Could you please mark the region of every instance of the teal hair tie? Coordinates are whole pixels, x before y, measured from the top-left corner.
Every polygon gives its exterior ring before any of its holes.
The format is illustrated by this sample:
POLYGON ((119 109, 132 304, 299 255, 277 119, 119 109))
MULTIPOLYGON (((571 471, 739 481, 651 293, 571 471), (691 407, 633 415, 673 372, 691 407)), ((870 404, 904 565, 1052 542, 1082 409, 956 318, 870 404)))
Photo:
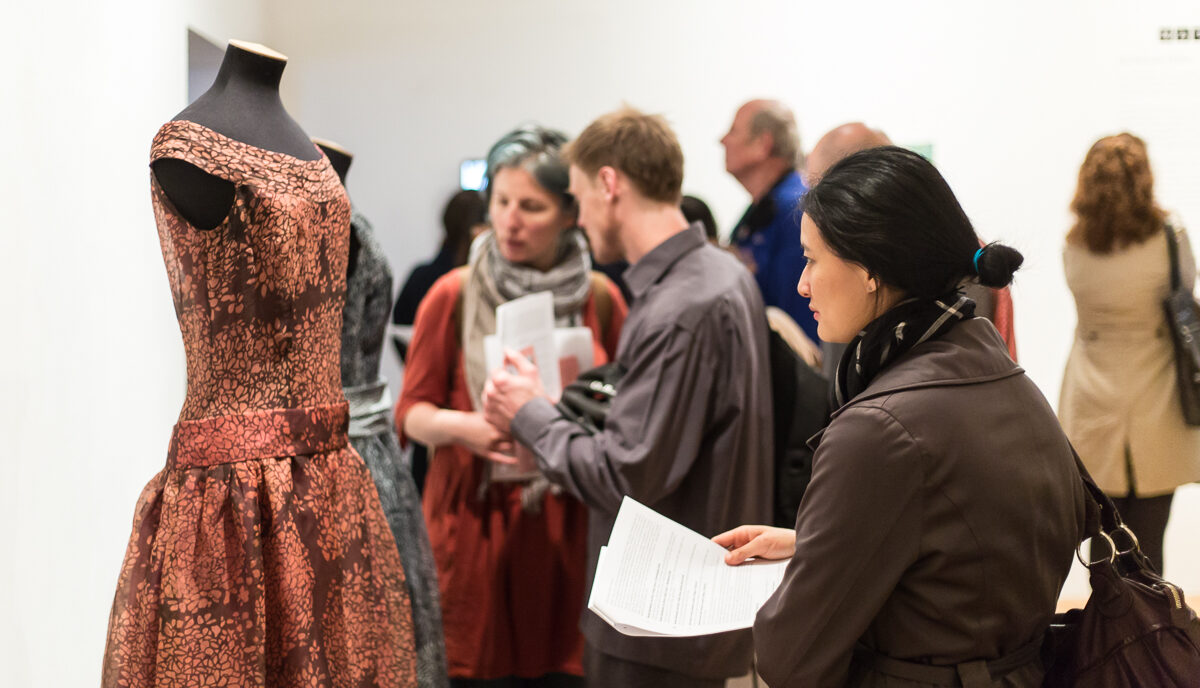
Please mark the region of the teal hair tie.
POLYGON ((977 275, 979 274, 979 267, 978 262, 980 257, 983 253, 986 247, 980 247, 974 254, 973 259, 973 263, 974 269, 977 275))

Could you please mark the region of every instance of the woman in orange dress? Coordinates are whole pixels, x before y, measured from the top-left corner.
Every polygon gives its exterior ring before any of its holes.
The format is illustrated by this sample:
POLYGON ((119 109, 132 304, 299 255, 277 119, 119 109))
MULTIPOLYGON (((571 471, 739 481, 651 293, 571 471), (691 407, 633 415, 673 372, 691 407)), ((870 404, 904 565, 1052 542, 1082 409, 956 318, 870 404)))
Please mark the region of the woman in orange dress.
POLYGON ((480 395, 487 376, 482 339, 496 330, 495 307, 509 300, 540 291, 553 292, 556 326, 587 326, 593 331, 594 364, 601 365, 613 357, 627 308, 615 284, 592 270, 585 238, 576 225, 576 206, 567 192, 567 167, 558 155, 565 138, 556 132, 533 126, 511 132, 494 145, 488 156, 488 199, 492 229, 475 239, 467 266, 447 274, 437 281, 419 307, 395 421, 403 436, 436 447, 427 478, 423 504, 438 573, 450 676, 454 686, 582 686, 582 639, 577 623, 585 601, 586 507, 536 475, 513 480, 502 476, 496 460, 513 453, 512 439, 487 423, 480 412, 480 395))

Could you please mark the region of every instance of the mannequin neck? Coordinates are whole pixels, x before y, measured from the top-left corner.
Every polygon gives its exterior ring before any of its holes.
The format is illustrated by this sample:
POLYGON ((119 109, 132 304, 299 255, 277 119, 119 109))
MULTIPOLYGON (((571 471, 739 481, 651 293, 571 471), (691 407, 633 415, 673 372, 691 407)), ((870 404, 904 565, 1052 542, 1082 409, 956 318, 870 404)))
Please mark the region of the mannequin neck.
POLYGON ((236 140, 261 148, 285 154, 304 160, 317 160, 321 156, 312 143, 284 108, 279 92, 279 86, 287 57, 266 47, 231 40, 213 85, 193 103, 173 118, 195 122, 236 140))
POLYGON ((287 60, 286 56, 261 46, 254 46, 237 41, 231 41, 227 47, 225 55, 211 90, 224 90, 228 88, 246 89, 247 93, 263 97, 279 99, 279 87, 287 60))

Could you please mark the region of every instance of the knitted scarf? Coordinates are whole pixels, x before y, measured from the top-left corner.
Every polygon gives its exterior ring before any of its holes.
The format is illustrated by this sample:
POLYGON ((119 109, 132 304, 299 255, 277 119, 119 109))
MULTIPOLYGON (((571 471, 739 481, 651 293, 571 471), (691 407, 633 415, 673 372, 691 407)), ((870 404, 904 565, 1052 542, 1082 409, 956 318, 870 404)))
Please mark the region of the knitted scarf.
POLYGON ((542 291, 552 291, 556 326, 570 325, 579 314, 590 292, 591 261, 584 236, 579 229, 569 229, 560 236, 554 266, 546 272, 509 262, 500 253, 494 232, 488 230, 476 238, 471 245, 467 281, 463 288, 461 343, 465 361, 465 376, 474 408, 481 410, 481 394, 489 373, 486 367, 483 344, 484 336, 496 333, 496 307, 515 298, 542 291))
MULTIPOLYGON (((580 324, 582 309, 591 291, 591 261, 584 233, 574 227, 560 235, 554 266, 546 272, 509 262, 501 254, 493 231, 483 232, 471 245, 466 283, 463 287, 461 344, 464 357, 466 382, 473 406, 478 411, 482 408, 481 395, 488 376, 483 341, 484 337, 496 332, 496 307, 515 298, 542 291, 552 291, 556 326, 580 324)), ((536 475, 521 490, 522 509, 530 513, 539 513, 545 493, 554 489, 544 476, 536 475)), ((492 481, 492 465, 485 462, 478 491, 481 500, 492 481)))

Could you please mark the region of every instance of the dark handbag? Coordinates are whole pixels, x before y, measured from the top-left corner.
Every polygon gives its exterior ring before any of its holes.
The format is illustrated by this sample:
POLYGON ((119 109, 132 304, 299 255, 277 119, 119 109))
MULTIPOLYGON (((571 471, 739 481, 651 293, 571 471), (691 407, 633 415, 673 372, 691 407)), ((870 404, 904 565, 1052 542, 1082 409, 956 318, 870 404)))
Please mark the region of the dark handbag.
POLYGON ((567 418, 579 424, 592 433, 598 433, 604 429, 607 416, 617 392, 617 385, 625 371, 618 363, 612 362, 582 373, 579 377, 564 388, 560 399, 556 406, 567 418))
POLYGON ((1163 303, 1167 323, 1172 335, 1175 355, 1177 385, 1185 423, 1192 426, 1200 426, 1200 310, 1190 290, 1183 287, 1180 273, 1179 248, 1174 229, 1168 224, 1164 230, 1167 234, 1167 240, 1170 264, 1170 292, 1163 303))
POLYGON ((1046 647, 1048 669, 1042 685, 1047 688, 1130 688, 1146 686, 1165 687, 1200 687, 1200 621, 1186 603, 1182 590, 1161 578, 1143 554, 1132 531, 1123 524, 1111 500, 1095 485, 1076 455, 1076 460, 1089 502, 1086 534, 1091 538, 1093 555, 1102 541, 1108 554, 1088 564, 1092 593, 1084 608, 1056 615, 1049 630, 1046 647))

